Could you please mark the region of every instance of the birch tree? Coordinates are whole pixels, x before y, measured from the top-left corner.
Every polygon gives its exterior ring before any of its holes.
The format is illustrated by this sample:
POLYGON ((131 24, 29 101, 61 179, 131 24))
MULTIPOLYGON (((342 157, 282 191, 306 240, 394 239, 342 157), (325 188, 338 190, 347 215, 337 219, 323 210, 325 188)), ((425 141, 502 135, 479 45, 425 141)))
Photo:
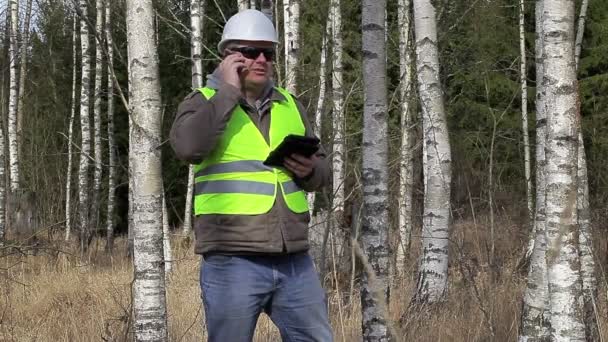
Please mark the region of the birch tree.
POLYGON ((546 124, 545 94, 542 82, 544 72, 543 53, 543 28, 542 24, 543 10, 543 0, 537 0, 535 8, 536 35, 535 40, 536 90, 536 153, 536 200, 534 225, 527 253, 530 255, 530 263, 522 310, 522 319, 519 338, 519 342, 537 342, 549 340, 549 293, 547 276, 545 226, 546 221, 545 202, 545 191, 546 187, 545 172, 546 162, 545 158, 546 124))
POLYGON ((18 56, 18 0, 10 0, 10 22, 9 47, 9 95, 8 118, 8 136, 9 164, 10 170, 9 175, 11 192, 16 193, 19 188, 19 167, 17 141, 17 118, 18 96, 17 64, 18 56))
POLYGON ((273 10, 273 0, 261 0, 261 2, 260 11, 266 15, 270 20, 271 22, 274 21, 273 10))
POLYGON ((116 149, 114 139, 114 84, 112 79, 113 65, 113 48, 111 12, 111 6, 110 1, 105 1, 105 11, 106 13, 104 30, 105 32, 107 52, 107 72, 108 76, 107 91, 107 123, 108 145, 108 197, 106 217, 106 249, 112 252, 114 237, 114 214, 116 182, 116 171, 117 165, 116 149))
POLYGON ((520 70, 521 92, 522 122, 522 131, 524 147, 524 165, 526 184, 526 195, 530 222, 533 222, 534 204, 533 200, 531 171, 530 158, 530 151, 528 129, 527 98, 527 76, 526 58, 525 35, 525 19, 524 15, 525 11, 525 4, 524 0, 519 0, 519 21, 520 55, 520 70))
POLYGON ((579 14, 578 21, 578 25, 575 44, 575 63, 577 70, 579 66, 580 56, 582 45, 582 40, 583 40, 586 16, 588 5, 588 0, 582 0, 581 7, 579 14))
POLYGON ((238 10, 238 11, 242 11, 248 9, 250 4, 249 1, 250 0, 237 0, 238 10))
POLYGON ((299 0, 283 0, 284 16, 284 29, 285 63, 285 72, 286 78, 285 83, 285 87, 291 94, 296 94, 297 86, 297 69, 299 49, 299 29, 300 11, 299 0))
POLYGON ((419 270, 415 301, 432 303, 444 300, 447 290, 448 264, 448 247, 450 215, 451 169, 451 157, 443 95, 440 79, 438 55, 436 13, 433 3, 429 0, 413 0, 415 33, 417 80, 422 111, 424 158, 425 162, 423 168, 425 182, 422 239, 423 250, 419 270))
POLYGON ((20 159, 22 146, 22 133, 24 109, 25 85, 25 81, 27 69, 27 51, 29 44, 29 35, 31 18, 32 4, 32 0, 27 0, 26 7, 23 30, 22 31, 22 37, 20 59, 19 84, 17 114, 17 141, 18 151, 17 158, 20 159))
MULTIPOLYGON (((191 30, 191 51, 192 67, 191 78, 192 88, 195 89, 202 87, 202 39, 201 30, 203 26, 203 22, 205 5, 205 0, 192 0, 190 6, 191 30)), ((189 236, 192 229, 192 215, 193 211, 192 207, 193 203, 194 175, 194 165, 189 165, 188 180, 188 185, 185 205, 184 222, 183 232, 184 236, 189 236)))
POLYGON ((412 223, 411 217, 412 209, 413 172, 411 142, 410 133, 411 118, 410 107, 410 100, 412 84, 412 68, 411 51, 412 47, 409 34, 410 30, 410 0, 399 0, 398 5, 399 49, 400 83, 399 91, 400 97, 400 108, 401 112, 400 119, 401 141, 400 152, 399 177, 399 197, 398 201, 399 215, 399 243, 397 247, 397 254, 396 258, 397 266, 397 270, 403 267, 406 258, 409 252, 412 223))
POLYGON ((72 47, 72 58, 73 62, 72 69, 72 90, 71 99, 70 116, 68 126, 68 150, 67 155, 68 159, 66 177, 66 190, 65 213, 65 240, 68 241, 71 235, 72 219, 72 211, 71 213, 72 205, 71 201, 72 185, 72 178, 73 160, 72 156, 73 152, 73 131, 76 108, 77 66, 77 36, 78 20, 75 14, 73 18, 72 47))
POLYGON ((582 294, 578 245, 577 198, 577 156, 579 125, 578 91, 574 57, 574 1, 544 0, 543 11, 543 46, 544 68, 543 87, 546 92, 547 125, 546 166, 546 229, 547 249, 546 253, 549 291, 551 339, 555 341, 585 341, 585 326, 583 322, 581 299, 582 294))
POLYGON ((88 246, 90 236, 89 215, 89 186, 88 182, 89 172, 89 162, 91 147, 90 116, 89 112, 90 94, 90 86, 91 58, 89 48, 89 35, 87 23, 86 13, 88 13, 87 5, 87 0, 80 0, 79 4, 80 26, 81 54, 82 65, 80 107, 81 139, 79 173, 79 210, 80 244, 81 250, 86 250, 88 246))
POLYGON ((163 190, 162 203, 162 220, 163 242, 163 253, 165 272, 165 281, 168 282, 170 273, 172 272, 173 264, 172 252, 170 236, 170 231, 168 214, 166 201, 166 197, 163 190))
MULTIPOLYGON (((578 179, 577 217, 580 228, 579 239, 579 249, 581 268, 584 308, 584 320, 586 323, 586 339, 592 341, 599 340, 599 328, 597 320, 597 308, 596 304, 597 292, 597 282, 595 276, 595 262, 593 252, 593 248, 591 219, 589 203, 589 193, 586 154, 583 137, 582 126, 579 130, 578 139, 577 175, 578 179)), ((586 14, 588 5, 588 0, 583 0, 579 14, 575 43, 575 65, 578 72, 581 48, 585 27, 586 14)))
POLYGON ((332 124, 333 143, 332 156, 333 184, 333 193, 331 210, 336 213, 338 222, 343 221, 345 195, 344 184, 345 171, 344 170, 344 152, 345 148, 344 133, 343 100, 343 79, 342 60, 343 46, 341 20, 340 0, 331 0, 330 7, 332 51, 332 99, 333 103, 332 124))
MULTIPOLYGON (((102 88, 103 74, 103 51, 101 39, 93 39, 96 43, 94 93, 94 98, 93 113, 94 123, 93 127, 94 139, 94 165, 93 188, 92 194, 91 217, 92 224, 97 228, 99 217, 99 209, 101 193, 102 168, 101 115, 101 108, 103 92, 102 88)), ((96 31, 99 35, 103 32, 104 20, 104 7, 103 0, 96 0, 96 31)))
POLYGON ((127 0, 127 35, 130 90, 131 142, 129 151, 132 167, 130 176, 133 187, 132 192, 132 205, 134 244, 134 268, 135 276, 133 288, 134 299, 135 341, 167 341, 167 334, 164 257, 163 252, 161 156, 158 147, 161 143, 161 98, 157 48, 154 35, 154 12, 151 0, 127 0))
POLYGON ((361 230, 361 240, 364 252, 375 274, 375 280, 365 273, 361 291, 362 323, 363 341, 389 341, 389 331, 384 313, 389 294, 388 281, 389 261, 388 238, 388 186, 387 182, 388 152, 388 141, 385 133, 388 127, 385 45, 384 41, 385 9, 387 3, 383 0, 364 0, 362 6, 362 42, 364 101, 362 159, 363 215, 361 230), (384 296, 376 296, 380 292, 384 296))

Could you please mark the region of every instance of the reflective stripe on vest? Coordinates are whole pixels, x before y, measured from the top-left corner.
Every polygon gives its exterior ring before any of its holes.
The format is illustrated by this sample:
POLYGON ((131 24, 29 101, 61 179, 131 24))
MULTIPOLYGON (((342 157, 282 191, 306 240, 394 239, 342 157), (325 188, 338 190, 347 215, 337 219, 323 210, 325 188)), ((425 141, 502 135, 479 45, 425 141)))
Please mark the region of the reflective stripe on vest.
MULTIPOLYGON (((296 104, 291 95, 285 90, 277 88, 285 97, 285 101, 272 101, 270 125, 268 142, 243 109, 239 106, 235 107, 223 133, 211 154, 201 163, 195 166, 195 215, 216 214, 256 215, 268 212, 274 206, 277 191, 281 191, 288 208, 294 212, 301 213, 308 211, 308 206, 305 194, 284 169, 265 166, 263 162, 271 151, 289 134, 304 135, 306 131, 296 104)), ((202 88, 198 90, 209 100, 215 93, 214 89, 202 88)))

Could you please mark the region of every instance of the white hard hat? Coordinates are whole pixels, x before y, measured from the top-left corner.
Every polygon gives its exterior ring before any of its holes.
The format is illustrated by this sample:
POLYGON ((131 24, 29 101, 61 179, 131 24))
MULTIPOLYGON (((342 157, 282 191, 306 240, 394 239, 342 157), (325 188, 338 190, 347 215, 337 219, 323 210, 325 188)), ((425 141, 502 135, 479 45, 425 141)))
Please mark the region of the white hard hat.
POLYGON ((246 9, 232 16, 225 24, 221 40, 218 45, 219 52, 222 52, 227 42, 234 40, 263 41, 278 43, 278 39, 276 31, 272 22, 266 15, 259 11, 252 9, 246 9))

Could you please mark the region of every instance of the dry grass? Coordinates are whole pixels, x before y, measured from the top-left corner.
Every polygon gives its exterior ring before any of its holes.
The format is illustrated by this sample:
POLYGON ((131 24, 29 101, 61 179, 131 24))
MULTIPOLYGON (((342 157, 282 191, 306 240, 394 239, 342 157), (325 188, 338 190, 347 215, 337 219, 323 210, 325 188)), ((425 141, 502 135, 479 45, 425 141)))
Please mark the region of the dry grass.
MULTIPOLYGON (((112 259, 101 252, 103 246, 97 246, 85 262, 71 253, 47 246, 34 249, 12 249, 13 253, 0 259, 0 341, 123 341, 132 338, 130 315, 132 268, 124 254, 116 253, 112 259)), ((497 225, 496 261, 492 268, 487 261, 487 223, 455 224, 451 254, 449 300, 445 303, 432 308, 407 309, 415 287, 413 271, 406 272, 406 276, 392 280, 390 311, 391 318, 404 333, 402 341, 516 341, 521 299, 525 281, 524 275, 515 269, 525 235, 517 225, 502 222, 497 225), (403 314, 405 319, 398 323, 403 314)), ((175 252, 176 263, 168 287, 168 317, 171 341, 201 341, 205 339, 198 280, 199 258, 188 249, 178 247, 175 252)), ((349 299, 347 283, 336 290, 331 279, 326 279, 332 324, 337 341, 360 341, 360 304, 356 295, 349 299)), ((266 316, 262 315, 257 327, 255 341, 280 341, 277 330, 266 316)), ((605 295, 600 296, 602 334, 608 341, 605 295)), ((125 251, 125 241, 117 241, 117 250, 125 251)), ((605 237, 598 236, 598 245, 605 246, 605 237)), ((415 270, 414 255, 408 269, 415 270)), ((602 288, 601 294, 605 294, 605 281, 600 281, 602 288)), ((0 255, 6 255, 6 247, 0 255)))

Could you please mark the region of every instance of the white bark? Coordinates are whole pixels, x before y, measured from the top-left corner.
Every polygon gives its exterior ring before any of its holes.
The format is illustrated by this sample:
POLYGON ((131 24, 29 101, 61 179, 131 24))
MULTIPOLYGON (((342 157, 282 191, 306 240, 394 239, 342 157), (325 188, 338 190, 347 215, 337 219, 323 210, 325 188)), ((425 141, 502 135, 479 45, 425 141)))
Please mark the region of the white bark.
POLYGON ((160 147, 161 135, 161 102, 157 47, 155 41, 153 0, 127 0, 127 34, 130 89, 131 132, 130 159, 132 163, 132 172, 130 176, 133 187, 132 203, 134 246, 134 266, 135 276, 133 288, 134 299, 135 333, 135 341, 167 341, 167 331, 163 244, 162 217, 162 181, 160 147))
POLYGON ((77 40, 77 17, 73 16, 73 22, 72 53, 73 57, 72 80, 71 108, 68 129, 68 158, 66 182, 66 191, 65 214, 66 221, 65 228, 65 240, 68 241, 71 235, 72 219, 72 211, 71 213, 72 206, 71 202, 72 184, 72 176, 73 160, 72 156, 73 150, 73 130, 76 107, 76 88, 77 84, 76 80, 77 70, 77 50, 76 46, 77 40))
POLYGON ((256 9, 256 7, 255 0, 250 0, 250 7, 248 8, 252 9, 256 9))
MULTIPOLYGON (((92 222, 96 231, 99 218, 99 210, 101 194, 102 168, 101 115, 102 92, 103 54, 103 50, 101 46, 102 42, 95 39, 96 45, 95 82, 94 80, 94 104, 93 108, 94 126, 94 151, 95 165, 94 170, 91 215, 92 222)), ((103 32, 104 10, 103 0, 96 0, 96 31, 99 35, 103 32)))
MULTIPOLYGON (((579 240, 579 249, 585 314, 586 330, 586 339, 592 341, 599 340, 599 328, 597 320, 597 307, 596 303, 597 293, 597 281, 595 277, 595 262, 593 254, 593 245, 591 219, 589 203, 588 175, 587 170, 585 146, 581 126, 578 136, 578 150, 577 167, 578 185, 577 214, 578 222, 580 227, 579 240)), ((581 46, 584 33, 586 15, 588 4, 588 0, 583 0, 579 14, 578 25, 575 44, 575 63, 578 72, 580 58, 581 46)))
POLYGON ((521 327, 519 338, 519 342, 541 342, 549 339, 550 314, 549 309, 549 295, 547 274, 545 229, 546 223, 545 201, 546 185, 545 172, 546 164, 545 153, 546 131, 546 122, 545 94, 542 82, 544 73, 542 52, 543 48, 543 31, 542 24, 543 0, 538 0, 535 7, 536 37, 535 47, 536 73, 536 179, 536 201, 534 225, 530 235, 526 258, 530 257, 530 263, 526 288, 523 302, 521 327))
POLYGON ((385 45, 384 40, 385 10, 386 4, 385 0, 364 0, 362 4, 362 42, 364 102, 362 160, 363 216, 361 231, 361 240, 364 252, 375 274, 376 279, 375 283, 364 273, 364 281, 361 287, 361 298, 363 341, 389 341, 389 332, 385 315, 381 308, 386 306, 389 289, 388 284, 389 262, 388 231, 389 224, 388 211, 388 140, 386 135, 388 114, 387 99, 385 45), (378 298, 375 293, 384 293, 384 298, 378 298))
POLYGON ((583 40, 586 16, 588 5, 588 0, 582 0, 581 7, 578 19, 578 25, 575 44, 575 63, 577 70, 579 66, 580 56, 582 45, 582 40, 583 40))
POLYGON ((273 10, 273 0, 261 0, 261 6, 260 11, 266 15, 270 20, 270 21, 274 21, 273 10))
POLYGON ((85 16, 87 12, 87 0, 80 0, 80 27, 82 66, 81 84, 80 107, 81 138, 79 174, 79 210, 80 244, 82 251, 88 247, 90 233, 89 218, 89 184, 88 180, 89 174, 89 160, 91 148, 90 116, 89 112, 90 96, 90 86, 91 58, 89 48, 89 32, 85 16))
POLYGON ((249 0, 237 0, 238 8, 238 12, 248 9, 250 4, 249 5, 249 0))
POLYGON ((163 250, 165 273, 165 280, 167 281, 169 280, 169 276, 172 270, 172 262, 173 264, 172 252, 170 236, 169 221, 167 207, 166 202, 166 198, 163 190, 162 203, 162 219, 163 241, 163 250))
POLYGON ((423 132, 423 141, 426 164, 423 171, 426 184, 424 204, 422 238, 423 250, 419 271, 416 297, 417 301, 430 303, 442 301, 447 293, 448 261, 448 246, 450 215, 451 154, 447 126, 443 95, 439 74, 439 68, 435 8, 430 0, 413 0, 414 9, 416 58, 419 93, 422 110, 423 132))
POLYGON ((107 61, 108 75, 107 92, 108 96, 107 101, 107 118, 108 148, 108 196, 106 226, 107 236, 107 249, 111 251, 113 247, 114 225, 114 214, 115 200, 117 160, 114 139, 114 86, 111 74, 113 69, 113 47, 111 13, 110 1, 106 1, 105 6, 106 12, 105 29, 105 33, 107 45, 107 61))
POLYGON ((543 11, 543 46, 544 68, 543 86, 546 92, 547 126, 546 167, 546 233, 547 249, 546 253, 550 302, 551 339, 556 342, 567 341, 585 341, 585 326, 583 322, 582 291, 581 285, 580 262, 578 252, 577 193, 577 155, 579 124, 578 91, 574 58, 574 1, 544 0, 543 11))
POLYGON ((22 32, 20 71, 19 72, 19 84, 17 114, 17 135, 18 157, 20 160, 22 145, 22 132, 24 109, 25 85, 25 80, 27 68, 27 50, 29 43, 29 36, 32 6, 32 0, 27 0, 24 25, 22 32))
MULTIPOLYGON (((315 191, 308 194, 308 201, 311 217, 311 227, 309 231, 309 237, 311 244, 311 253, 314 257, 315 263, 320 269, 324 269, 321 265, 322 246, 323 244, 325 228, 327 223, 326 221, 328 216, 325 211, 318 212, 315 216, 314 210, 314 206, 316 195, 315 191)), ((321 135, 323 107, 325 101, 326 83, 326 68, 327 40, 330 33, 330 26, 331 20, 328 18, 322 40, 322 44, 320 60, 319 83, 319 93, 315 112, 314 129, 315 133, 320 137, 321 135)))
POLYGON ((291 93, 296 95, 297 85, 297 69, 299 50, 299 34, 300 6, 299 4, 300 0, 283 0, 284 16, 284 31, 285 53, 285 89, 291 93))
POLYGON ((520 0, 519 3, 520 7, 519 18, 520 50, 520 68, 521 90, 522 122, 522 131, 524 147, 524 165, 526 184, 526 190, 529 219, 529 222, 533 222, 534 214, 534 206, 532 190, 532 186, 530 154, 530 150, 528 128, 527 97, 527 73, 526 60, 524 14, 525 12, 525 4, 524 0, 520 0))
POLYGON ((19 165, 17 139, 17 118, 18 96, 17 66, 18 52, 18 0, 10 0, 10 20, 11 22, 9 38, 9 77, 10 81, 9 92, 8 123, 9 164, 10 170, 9 174, 10 180, 10 186, 11 192, 16 192, 19 188, 19 165))
MULTIPOLYGON (((5 202, 7 190, 6 184, 5 165, 5 140, 4 131, 0 126, 0 247, 3 246, 3 242, 6 237, 6 207, 5 202)), ((4 85, 2 88, 0 99, 1 97, 0 104, 3 106, 0 108, 4 108, 4 85)), ((0 84, 4 84, 2 81, 0 84)))
MULTIPOLYGON (((330 11, 333 47, 332 54, 332 80, 333 122, 332 126, 333 140, 332 158, 333 180, 333 193, 331 210, 337 214, 339 220, 341 221, 344 210, 345 193, 344 184, 345 171, 344 162, 345 153, 343 103, 343 87, 342 60, 343 48, 342 37, 340 0, 331 0, 330 5, 330 11)), ((340 237, 336 240, 340 241, 340 237)))
MULTIPOLYGON (((201 30, 203 26, 205 0, 192 0, 190 9, 191 19, 191 48, 192 70, 192 88, 195 89, 202 87, 202 37, 201 30)), ((190 234, 192 227, 194 178, 194 165, 189 165, 187 192, 185 202, 185 207, 183 233, 186 237, 190 234)))
POLYGON ((400 79, 400 86, 399 90, 401 104, 400 108, 401 112, 400 120, 401 140, 400 150, 399 179, 399 209, 398 216, 399 238, 399 243, 397 247, 396 266, 397 271, 403 268, 405 261, 409 252, 412 223, 411 215, 412 211, 413 172, 410 130, 411 117, 410 108, 410 99, 412 87, 412 63, 411 54, 412 46, 409 35, 411 18, 410 13, 410 0, 399 0, 398 7, 399 47, 400 79))

